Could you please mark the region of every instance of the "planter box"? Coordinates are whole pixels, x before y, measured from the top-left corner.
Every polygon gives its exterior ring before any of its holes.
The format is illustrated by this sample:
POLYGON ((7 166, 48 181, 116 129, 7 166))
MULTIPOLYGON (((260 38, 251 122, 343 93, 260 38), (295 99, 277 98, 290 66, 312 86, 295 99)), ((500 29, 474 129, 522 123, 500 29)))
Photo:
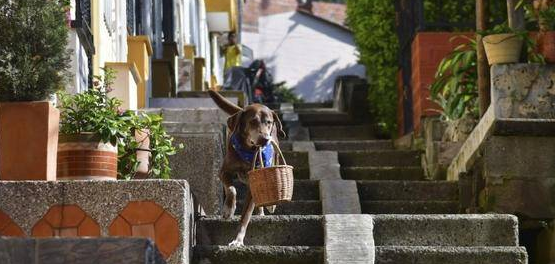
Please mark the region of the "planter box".
POLYGON ((59 128, 59 111, 49 102, 0 103, 0 180, 56 180, 56 164, 59 128))
POLYGON ((99 138, 90 133, 81 133, 83 134, 61 135, 58 150, 58 166, 57 173, 58 179, 65 180, 117 180, 117 169, 118 151, 117 147, 109 143, 102 143, 99 138))

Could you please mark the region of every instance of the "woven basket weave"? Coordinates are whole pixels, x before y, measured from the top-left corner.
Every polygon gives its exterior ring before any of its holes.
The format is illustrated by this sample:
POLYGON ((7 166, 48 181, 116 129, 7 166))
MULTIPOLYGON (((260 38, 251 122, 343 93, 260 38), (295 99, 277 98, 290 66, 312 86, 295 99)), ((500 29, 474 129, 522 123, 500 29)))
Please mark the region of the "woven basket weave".
POLYGON ((274 166, 264 168, 264 164, 259 150, 253 159, 253 168, 248 174, 250 188, 253 200, 257 207, 264 206, 269 206, 291 201, 293 193, 293 167, 286 164, 286 162, 278 145, 272 142, 278 153, 278 157, 275 159, 278 164, 274 166), (263 168, 257 169, 254 168, 258 157, 263 168), (279 165, 279 158, 283 161, 283 165, 279 165))

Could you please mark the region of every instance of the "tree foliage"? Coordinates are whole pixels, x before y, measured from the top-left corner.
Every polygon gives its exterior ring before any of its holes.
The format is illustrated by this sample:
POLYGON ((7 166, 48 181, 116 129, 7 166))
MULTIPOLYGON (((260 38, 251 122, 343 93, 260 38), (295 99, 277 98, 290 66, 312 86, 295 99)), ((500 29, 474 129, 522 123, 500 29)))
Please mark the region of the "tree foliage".
POLYGON ((67 44, 68 29, 65 20, 66 1, 50 0, 0 0, 0 101, 37 101, 46 99, 57 90, 63 87, 67 75, 66 70, 69 64, 69 54, 66 48, 67 44))
POLYGON ((361 63, 366 66, 368 79, 370 80, 369 93, 370 108, 377 122, 388 132, 393 132, 396 124, 397 78, 396 78, 398 67, 398 39, 396 34, 395 19, 396 15, 393 1, 387 0, 347 0, 347 21, 349 28, 353 31, 355 42, 357 46, 361 63))

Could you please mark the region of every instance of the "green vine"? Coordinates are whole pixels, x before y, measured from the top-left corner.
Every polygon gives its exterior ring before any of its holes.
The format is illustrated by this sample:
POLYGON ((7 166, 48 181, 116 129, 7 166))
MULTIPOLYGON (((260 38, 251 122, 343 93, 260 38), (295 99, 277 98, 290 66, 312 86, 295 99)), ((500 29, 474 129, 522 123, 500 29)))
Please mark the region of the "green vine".
POLYGON ((368 79, 370 80, 369 93, 370 108, 376 120, 382 129, 390 133, 395 132, 396 121, 397 91, 398 51, 398 40, 396 32, 395 20, 396 14, 393 2, 389 0, 347 0, 347 22, 354 35, 355 42, 357 46, 361 63, 366 66, 368 79))

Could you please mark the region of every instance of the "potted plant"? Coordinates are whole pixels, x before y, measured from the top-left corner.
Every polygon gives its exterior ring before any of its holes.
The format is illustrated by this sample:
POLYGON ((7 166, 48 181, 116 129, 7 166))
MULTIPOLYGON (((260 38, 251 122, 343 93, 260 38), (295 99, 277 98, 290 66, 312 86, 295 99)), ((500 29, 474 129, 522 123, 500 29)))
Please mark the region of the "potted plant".
POLYGON ((24 0, 20 1, 3 1, 0 5, 0 140, 0 178, 4 180, 56 180, 56 159, 59 123, 59 112, 48 100, 52 94, 64 86, 69 60, 67 45, 68 30, 65 19, 65 1, 24 0))
POLYGON ((73 95, 59 94, 59 108, 61 112, 61 122, 58 152, 58 179, 80 179, 117 180, 118 141, 130 135, 126 122, 121 116, 120 106, 122 102, 115 98, 110 98, 107 94, 111 91, 115 76, 115 72, 109 68, 103 68, 104 76, 95 76, 92 88, 80 94, 73 95))
POLYGON ((525 11, 527 21, 536 24, 538 29, 538 33, 536 36, 536 40, 538 44, 538 50, 543 56, 548 63, 555 63, 555 1, 551 0, 522 0, 518 2, 517 8, 523 7, 525 11))
POLYGON ((491 30, 479 34, 485 35, 482 40, 483 41, 487 59, 489 64, 516 63, 519 61, 524 39, 524 32, 517 32, 508 27, 506 24, 502 24, 495 27, 491 30))

